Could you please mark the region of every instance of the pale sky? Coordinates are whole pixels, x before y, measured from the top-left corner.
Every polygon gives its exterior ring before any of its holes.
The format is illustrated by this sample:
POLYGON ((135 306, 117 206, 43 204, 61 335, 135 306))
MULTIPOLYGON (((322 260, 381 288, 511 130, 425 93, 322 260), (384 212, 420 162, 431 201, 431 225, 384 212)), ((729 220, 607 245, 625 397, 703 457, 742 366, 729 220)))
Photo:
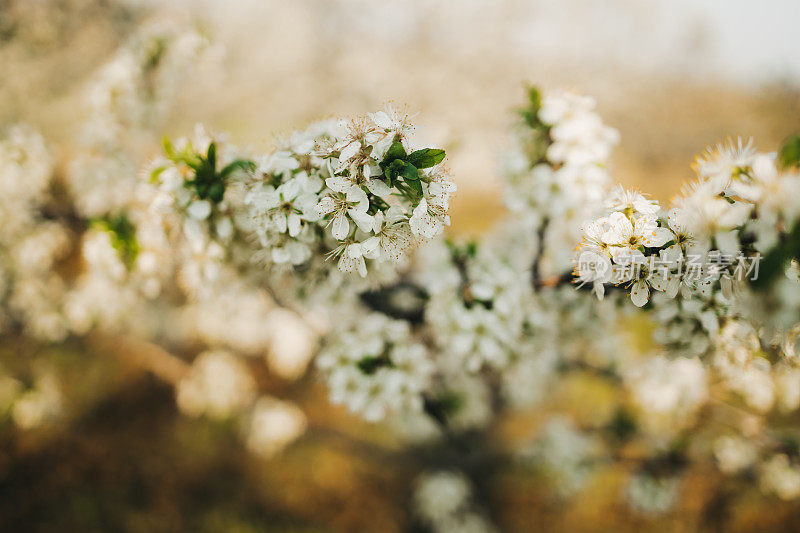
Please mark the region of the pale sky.
MULTIPOLYGON (((318 11, 324 11, 344 32, 350 26, 362 31, 366 28, 382 39, 402 38, 433 19, 440 39, 458 42, 470 36, 486 45, 491 33, 499 29, 514 37, 519 46, 535 60, 563 60, 573 64, 603 68, 613 66, 716 79, 754 85, 785 79, 800 84, 800 0, 407 0, 304 0, 318 11)), ((279 14, 291 0, 207 0, 218 12, 239 9, 273 10, 279 14)))

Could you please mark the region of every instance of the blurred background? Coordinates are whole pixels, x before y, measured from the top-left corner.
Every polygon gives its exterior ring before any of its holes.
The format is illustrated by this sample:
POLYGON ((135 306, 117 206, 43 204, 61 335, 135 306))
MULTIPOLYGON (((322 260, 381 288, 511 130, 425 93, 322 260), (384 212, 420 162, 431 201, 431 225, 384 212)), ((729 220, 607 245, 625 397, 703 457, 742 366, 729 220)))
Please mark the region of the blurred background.
MULTIPOLYGON (((143 157, 156 152, 161 134, 184 135, 198 122, 225 132, 238 144, 265 150, 277 135, 319 118, 367 112, 388 101, 408 104, 432 145, 444 147, 460 190, 452 207, 454 235, 479 235, 503 211, 497 165, 527 82, 549 89, 572 88, 595 97, 604 120, 622 134, 611 165, 614 180, 649 191, 664 203, 692 176, 691 161, 706 146, 736 135, 753 136, 759 149, 772 150, 800 123, 800 37, 796 30, 800 4, 792 0, 673 0, 613 0, 601 3, 589 0, 415 0, 378 2, 363 0, 164 0, 0 0, 0 129, 21 121, 40 129, 48 142, 67 150, 82 117, 85 82, 145 21, 154 18, 197 24, 212 41, 220 69, 194 72, 180 90, 163 130, 138 147, 143 157)), ((327 392, 310 371, 270 373, 259 376, 262 387, 301 406, 313 429, 281 455, 264 461, 250 454, 227 426, 182 416, 175 406, 173 388, 122 357, 112 359, 78 344, 48 348, 21 341, 0 345, 3 365, 10 368, 32 358, 45 358, 64 368, 65 421, 33 432, 0 429, 0 531, 391 531, 408 529, 409 469, 401 462, 386 462, 380 451, 398 444, 379 427, 365 424, 328 403, 327 392)), ((550 529, 577 530, 639 529, 645 525, 615 504, 620 481, 611 471, 566 509, 549 507, 547 494, 530 479, 512 474, 498 480, 492 509, 500 509, 499 525, 508 530, 550 529)), ((685 504, 659 524, 666 531, 702 528, 714 474, 693 471, 685 504)), ((790 529, 800 512, 789 504, 765 506, 754 499, 740 504, 729 524, 736 530, 790 529)), ((567 383, 562 399, 587 418, 608 392, 598 383, 567 383)), ((497 436, 514 440, 530 426, 532 415, 520 414, 498 424, 497 436)))

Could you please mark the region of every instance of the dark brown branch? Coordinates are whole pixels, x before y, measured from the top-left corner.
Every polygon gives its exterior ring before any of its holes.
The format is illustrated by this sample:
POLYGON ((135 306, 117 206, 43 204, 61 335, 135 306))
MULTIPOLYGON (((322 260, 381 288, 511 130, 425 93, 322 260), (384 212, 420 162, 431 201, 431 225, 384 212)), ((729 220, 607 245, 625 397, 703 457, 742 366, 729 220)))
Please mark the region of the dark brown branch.
POLYGON ((537 250, 531 266, 531 277, 533 288, 538 290, 537 282, 541 279, 540 267, 544 252, 544 241, 547 229, 549 225, 549 219, 545 217, 537 231, 537 250))

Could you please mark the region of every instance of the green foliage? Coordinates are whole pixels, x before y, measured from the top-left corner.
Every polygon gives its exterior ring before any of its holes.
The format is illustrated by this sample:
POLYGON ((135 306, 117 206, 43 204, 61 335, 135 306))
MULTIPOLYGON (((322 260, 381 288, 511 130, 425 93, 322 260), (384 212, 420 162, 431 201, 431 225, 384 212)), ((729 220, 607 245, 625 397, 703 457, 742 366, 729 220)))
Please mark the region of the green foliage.
POLYGON ((538 113, 541 108, 541 92, 536 86, 529 86, 527 89, 528 100, 527 105, 519 110, 519 114, 525 123, 531 128, 535 129, 543 126, 538 117, 538 113))
POLYGON ((370 375, 375 373, 379 368, 386 367, 391 367, 392 363, 388 357, 380 356, 365 356, 355 364, 364 374, 370 375))
POLYGON ((779 153, 779 159, 780 163, 783 168, 788 168, 800 166, 800 133, 798 133, 786 140, 779 153))
POLYGON ((427 148, 412 152, 408 157, 406 161, 418 169, 430 168, 442 162, 445 157, 445 151, 441 149, 435 149, 427 148))
MULTIPOLYGON (((185 181, 184 185, 188 188, 194 190, 198 197, 203 200, 208 200, 216 204, 223 200, 225 192, 227 178, 236 170, 251 171, 255 169, 255 165, 251 160, 240 159, 233 161, 220 170, 217 170, 217 162, 216 143, 211 142, 205 155, 198 153, 189 142, 181 151, 177 151, 169 139, 165 138, 163 142, 165 154, 170 161, 177 164, 184 164, 193 170, 193 176, 185 181)), ((158 175, 167 168, 162 166, 153 171, 150 179, 156 179, 158 175)))
POLYGON ((541 91, 536 86, 531 86, 527 88, 527 105, 517 111, 522 119, 523 123, 527 128, 527 134, 523 136, 523 148, 527 157, 531 163, 531 167, 546 160, 546 150, 550 143, 550 126, 541 122, 538 116, 542 103, 541 91))
POLYGON ((470 240, 462 244, 456 243, 448 238, 445 242, 450 252, 451 256, 456 263, 463 262, 469 259, 473 259, 476 257, 478 249, 478 245, 476 241, 470 240))
POLYGON ((430 168, 442 162, 446 155, 444 150, 429 148, 418 150, 408 155, 398 137, 393 142, 380 165, 388 182, 388 186, 396 188, 413 203, 419 202, 423 195, 422 182, 423 176, 420 172, 420 169, 430 168))
POLYGON ((448 427, 448 419, 460 411, 465 402, 461 395, 453 391, 443 391, 435 397, 426 397, 423 401, 423 410, 443 427, 448 427))
POLYGON ((383 166, 387 165, 397 159, 401 160, 405 160, 407 156, 406 152, 402 144, 399 140, 395 140, 387 151, 381 164, 383 166))
POLYGON ((150 48, 146 50, 146 55, 145 68, 147 71, 151 71, 157 68, 160 64, 167 50, 168 43, 164 37, 155 39, 149 44, 150 48))
POLYGON ((402 174, 405 168, 406 164, 403 160, 397 159, 391 162, 386 168, 384 172, 386 177, 390 181, 390 186, 394 186, 396 182, 398 177, 402 174))
POLYGON ((114 248, 125 265, 129 270, 133 267, 140 250, 139 244, 136 238, 136 228, 132 222, 124 212, 117 215, 110 215, 102 218, 94 219, 89 223, 93 227, 108 232, 111 237, 111 243, 114 248))

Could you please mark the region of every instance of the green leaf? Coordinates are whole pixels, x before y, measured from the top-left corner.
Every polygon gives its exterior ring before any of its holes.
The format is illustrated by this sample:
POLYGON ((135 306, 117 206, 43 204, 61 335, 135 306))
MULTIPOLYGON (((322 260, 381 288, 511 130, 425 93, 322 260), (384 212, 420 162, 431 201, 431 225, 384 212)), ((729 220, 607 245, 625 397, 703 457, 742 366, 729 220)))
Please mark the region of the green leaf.
POLYGON ((404 161, 397 159, 392 161, 385 170, 386 177, 389 178, 390 186, 394 186, 399 175, 404 171, 406 164, 404 161))
POLYGON ((365 356, 355 364, 364 374, 370 375, 375 373, 380 367, 391 367, 392 364, 388 357, 378 356, 365 356))
POLYGON ((396 160, 405 160, 407 156, 406 152, 401 142, 395 141, 390 147, 387 151, 381 164, 382 167, 385 167, 396 160))
POLYGON ((528 94, 528 101, 527 106, 519 110, 519 114, 527 125, 532 128, 538 128, 541 124, 538 118, 538 113, 541 108, 541 92, 536 86, 529 86, 527 90, 528 94))
POLYGON ((235 160, 227 165, 221 170, 219 175, 224 179, 234 171, 238 169, 242 170, 246 172, 255 170, 256 166, 254 162, 249 160, 235 160))
POLYGON ((420 178, 418 169, 410 164, 406 163, 402 173, 404 180, 404 182, 408 187, 411 193, 411 198, 414 203, 423 196, 422 184, 420 178))
POLYGON ((420 178, 418 169, 413 165, 408 163, 404 163, 402 168, 401 174, 406 182, 419 182, 420 178))
POLYGON ((780 151, 779 159, 783 168, 788 168, 798 166, 800 166, 800 134, 795 134, 785 142, 780 151))
POLYGON ((465 248, 465 252, 466 256, 471 258, 475 258, 477 254, 477 250, 478 246, 476 241, 470 241, 466 243, 465 248))
POLYGON ((418 169, 430 168, 442 162, 445 157, 445 151, 441 149, 437 149, 425 148, 411 153, 406 160, 418 169))
POLYGON ((175 159, 175 151, 174 146, 171 141, 167 136, 164 136, 162 140, 163 147, 166 154, 170 159, 175 159))
POLYGON ((425 409, 431 416, 440 417, 446 420, 447 416, 451 416, 457 414, 460 409, 464 406, 464 397, 455 391, 446 391, 435 398, 426 399, 426 404, 425 409))
POLYGON ((164 172, 167 168, 167 166, 163 165, 153 169, 150 174, 150 181, 151 183, 155 183, 162 172, 164 172))
POLYGON ((221 182, 217 182, 209 186, 208 191, 208 198, 214 202, 217 203, 221 202, 224 196, 225 190, 225 185, 221 182))
POLYGON ((211 171, 215 173, 216 167, 216 145, 213 141, 209 145, 207 153, 207 158, 208 165, 211 171))
POLYGON ((406 196, 415 201, 422 197, 422 186, 418 169, 409 163, 399 160, 394 160, 387 170, 386 174, 390 181, 390 186, 396 187, 399 190, 406 196), (397 178, 403 177, 402 182, 397 178))
POLYGON ((414 201, 421 198, 423 194, 421 182, 418 180, 412 180, 414 181, 409 181, 405 182, 409 185, 409 187, 414 193, 414 201))
POLYGON ((111 238, 111 243, 126 267, 130 270, 133 266, 140 250, 140 246, 136 237, 136 227, 124 212, 117 215, 110 215, 100 218, 90 220, 90 225, 95 228, 100 229, 109 233, 111 238))

